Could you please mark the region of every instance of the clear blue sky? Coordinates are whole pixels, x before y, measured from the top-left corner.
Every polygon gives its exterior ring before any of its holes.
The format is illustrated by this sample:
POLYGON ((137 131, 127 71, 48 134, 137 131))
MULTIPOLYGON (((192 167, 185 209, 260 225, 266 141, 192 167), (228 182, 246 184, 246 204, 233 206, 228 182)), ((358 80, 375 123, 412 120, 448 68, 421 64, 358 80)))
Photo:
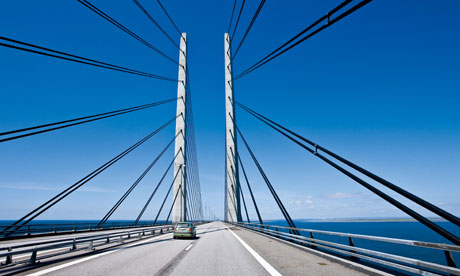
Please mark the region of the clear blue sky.
MULTIPOLYGON (((235 83, 235 97, 241 102, 364 167, 455 214, 460 215, 460 24, 458 1, 375 1, 298 47, 235 83)), ((0 131, 8 130, 167 99, 176 96, 176 84, 91 67, 1 48, 0 100, 0 131)), ((176 110, 173 103, 158 108, 6 143, 0 144, 0 219, 18 218, 126 148, 173 116, 176 110)), ((189 40, 189 64, 193 97, 198 156, 204 203, 209 204, 217 215, 223 216, 224 176, 224 41, 233 1, 174 1, 163 2, 189 40)), ((281 198, 294 218, 395 217, 403 214, 237 108, 239 124, 281 198)), ((76 1, 3 1, 0 11, 0 35, 169 77, 177 77, 177 67, 96 15, 76 1)), ((174 134, 170 127, 95 179, 85 187, 51 209, 41 219, 100 219, 174 134)), ((335 6, 339 1, 290 1, 268 1, 235 61, 234 72, 240 72, 335 6)), ((178 51, 148 20, 131 1, 93 0, 95 5, 171 56, 178 58, 178 51)), ((134 219, 174 153, 170 152, 151 172, 114 215, 113 219, 134 219)), ((282 218, 272 198, 245 151, 240 148, 264 218, 282 218)), ((140 1, 171 35, 174 30, 154 1, 140 1)), ((259 2, 248 1, 235 40, 239 41, 259 2)), ((143 218, 152 219, 157 210, 159 196, 143 218)), ((166 193, 165 184, 158 195, 166 193)), ((250 203, 252 219, 256 215, 250 203)))

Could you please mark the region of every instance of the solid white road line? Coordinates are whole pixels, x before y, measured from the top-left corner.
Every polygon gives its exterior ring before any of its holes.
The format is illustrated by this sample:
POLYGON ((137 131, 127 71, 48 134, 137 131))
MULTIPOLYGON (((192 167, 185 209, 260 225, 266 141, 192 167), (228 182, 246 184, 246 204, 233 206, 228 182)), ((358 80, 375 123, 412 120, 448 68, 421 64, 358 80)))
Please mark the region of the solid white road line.
POLYGON ((186 251, 188 251, 193 245, 194 244, 190 244, 185 250, 186 251))
POLYGON ((160 235, 160 236, 144 240, 141 241, 130 245, 126 247, 119 248, 109 251, 101 253, 87 257, 71 262, 60 265, 46 269, 30 274, 26 275, 29 276, 38 276, 42 275, 61 269, 80 263, 106 255, 125 249, 153 240, 165 237, 165 235, 160 235))
POLYGON ((266 261, 254 250, 245 242, 237 235, 232 231, 225 225, 224 226, 225 228, 233 234, 233 235, 251 254, 266 270, 270 275, 275 276, 282 276, 282 274, 281 274, 266 261))

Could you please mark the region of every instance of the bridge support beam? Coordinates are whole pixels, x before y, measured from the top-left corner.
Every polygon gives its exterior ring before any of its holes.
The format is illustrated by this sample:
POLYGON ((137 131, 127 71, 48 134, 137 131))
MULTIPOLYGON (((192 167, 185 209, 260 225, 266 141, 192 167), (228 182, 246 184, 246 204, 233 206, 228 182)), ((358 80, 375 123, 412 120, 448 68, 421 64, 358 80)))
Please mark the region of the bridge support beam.
POLYGON ((187 192, 185 167, 186 161, 185 153, 186 151, 186 108, 187 68, 187 60, 186 56, 187 48, 187 38, 186 33, 182 33, 180 44, 178 81, 177 107, 176 129, 175 152, 175 156, 177 156, 174 162, 174 176, 177 176, 174 181, 173 188, 173 201, 177 193, 177 198, 174 204, 172 212, 172 222, 174 223, 188 220, 187 219, 186 214, 186 196, 187 192))
POLYGON ((226 32, 224 37, 225 43, 225 89, 226 123, 226 171, 225 194, 225 220, 227 221, 234 222, 241 221, 240 194, 240 189, 238 173, 238 164, 236 159, 237 147, 234 123, 235 123, 234 102, 232 66, 231 61, 231 45, 229 34, 226 32))

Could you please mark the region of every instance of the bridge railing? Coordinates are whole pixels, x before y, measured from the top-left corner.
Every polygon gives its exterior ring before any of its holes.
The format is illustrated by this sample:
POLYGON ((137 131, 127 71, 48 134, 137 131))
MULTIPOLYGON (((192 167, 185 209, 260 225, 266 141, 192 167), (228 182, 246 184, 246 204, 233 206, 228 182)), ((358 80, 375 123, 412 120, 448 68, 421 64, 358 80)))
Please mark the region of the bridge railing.
POLYGON ((348 256, 352 260, 357 261, 362 260, 416 274, 425 275, 432 273, 437 273, 455 275, 460 275, 460 269, 457 268, 452 254, 454 252, 460 252, 460 246, 445 244, 392 238, 375 236, 335 232, 310 229, 296 228, 273 225, 240 222, 242 223, 233 223, 234 225, 242 227, 258 232, 273 236, 286 241, 333 253, 335 254, 348 256), (440 264, 402 256, 359 247, 355 246, 355 239, 367 240, 385 243, 398 244, 418 248, 423 247, 444 252, 448 266, 440 264), (348 244, 341 243, 323 240, 315 238, 315 234, 320 234, 338 237, 344 237, 348 239, 348 244), (293 234, 295 230, 301 233, 306 233, 309 237, 293 234))
POLYGON ((53 234, 64 234, 76 232, 84 232, 98 230, 123 229, 129 228, 148 227, 166 225, 159 223, 155 224, 151 223, 139 223, 135 224, 134 222, 109 222, 102 225, 102 227, 97 227, 98 223, 96 222, 94 223, 65 223, 43 224, 31 224, 19 227, 11 225, 0 225, 0 240, 19 238, 24 237, 44 235, 53 234))
POLYGON ((141 238, 147 235, 153 235, 161 233, 169 232, 173 229, 173 225, 164 225, 162 226, 150 227, 133 230, 120 231, 113 233, 101 234, 79 237, 65 238, 48 241, 24 243, 11 246, 0 246, 0 259, 5 258, 1 265, 6 265, 22 263, 34 264, 37 260, 56 256, 56 254, 65 254, 81 250, 92 250, 97 246, 101 246, 113 243, 123 243, 127 239, 137 237, 141 238), (13 261, 14 256, 20 257, 21 260, 13 261), (50 253, 52 254, 36 256, 40 253, 50 253), (54 252, 61 249, 63 250, 59 253, 54 252))

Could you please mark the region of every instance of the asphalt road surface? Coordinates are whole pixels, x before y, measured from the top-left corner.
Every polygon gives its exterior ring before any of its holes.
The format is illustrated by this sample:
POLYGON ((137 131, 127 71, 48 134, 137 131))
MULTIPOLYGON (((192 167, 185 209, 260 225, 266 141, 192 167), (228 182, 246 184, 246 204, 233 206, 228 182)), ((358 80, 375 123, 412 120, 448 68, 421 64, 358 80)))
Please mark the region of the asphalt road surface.
POLYGON ((265 269, 250 253, 245 247, 241 245, 223 223, 215 222, 197 227, 197 239, 172 239, 172 233, 148 239, 100 253, 67 262, 49 267, 43 267, 36 271, 25 273, 25 275, 146 275, 270 275, 265 269))
POLYGON ((297 275, 367 275, 349 267, 309 253, 261 235, 240 228, 227 226, 220 221, 197 226, 197 239, 173 239, 171 234, 156 236, 104 250, 39 267, 32 270, 24 271, 20 275, 76 275, 80 276, 87 275, 204 275, 297 275))

